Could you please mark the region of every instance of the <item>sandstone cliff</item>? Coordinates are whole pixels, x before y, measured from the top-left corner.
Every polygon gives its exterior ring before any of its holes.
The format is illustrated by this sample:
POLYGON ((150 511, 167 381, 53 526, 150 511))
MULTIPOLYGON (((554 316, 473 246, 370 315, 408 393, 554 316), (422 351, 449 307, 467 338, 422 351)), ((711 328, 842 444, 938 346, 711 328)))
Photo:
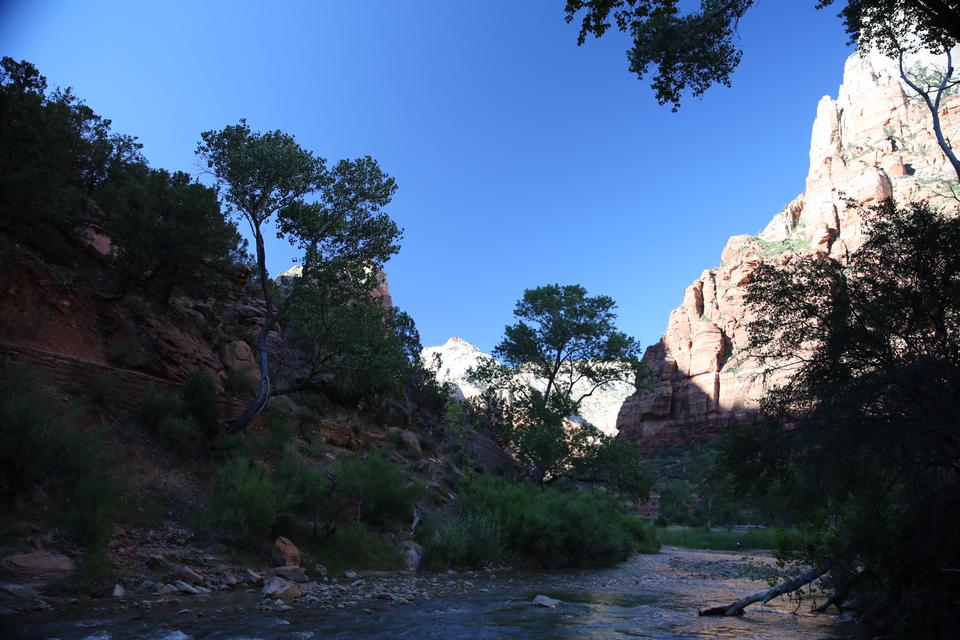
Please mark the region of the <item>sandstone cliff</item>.
MULTIPOLYGON (((744 296, 753 270, 764 261, 785 264, 797 253, 816 253, 840 260, 862 243, 862 222, 860 212, 847 204, 847 199, 867 205, 892 196, 899 200, 930 199, 943 206, 957 207, 956 200, 949 197, 948 181, 956 176, 934 139, 930 111, 900 79, 896 61, 874 54, 863 56, 854 53, 847 61, 837 99, 821 98, 811 136, 810 164, 805 191, 776 214, 759 236, 732 236, 721 254, 721 266, 707 270, 685 290, 682 304, 671 313, 667 330, 659 342, 646 350, 645 359, 655 375, 653 389, 630 396, 619 410, 617 426, 620 436, 640 441, 649 452, 712 436, 723 426, 750 418, 766 388, 785 381, 785 376, 764 379, 743 351, 746 343, 744 296)), ((960 96, 946 98, 940 112, 946 139, 960 141, 960 96)), ((908 70, 943 66, 943 58, 922 53, 907 60, 908 70)))

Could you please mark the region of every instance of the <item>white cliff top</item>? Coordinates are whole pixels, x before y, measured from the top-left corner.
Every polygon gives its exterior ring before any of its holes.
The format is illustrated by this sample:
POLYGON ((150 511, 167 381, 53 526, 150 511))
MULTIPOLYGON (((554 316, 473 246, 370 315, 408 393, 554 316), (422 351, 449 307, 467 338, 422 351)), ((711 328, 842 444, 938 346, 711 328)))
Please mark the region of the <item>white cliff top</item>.
MULTIPOLYGON (((440 368, 434 371, 439 382, 452 384, 455 395, 459 398, 470 398, 481 394, 483 388, 467 380, 467 371, 492 357, 460 337, 452 337, 443 345, 427 347, 421 353, 421 357, 428 369, 434 370, 434 356, 439 355, 441 359, 440 368)), ((616 418, 624 399, 634 392, 633 386, 627 383, 614 383, 603 386, 583 401, 579 417, 593 425, 606 434, 613 436, 616 432, 616 418)), ((537 385, 537 380, 530 380, 530 384, 537 385)), ((583 383, 583 392, 587 391, 586 383, 583 383)))

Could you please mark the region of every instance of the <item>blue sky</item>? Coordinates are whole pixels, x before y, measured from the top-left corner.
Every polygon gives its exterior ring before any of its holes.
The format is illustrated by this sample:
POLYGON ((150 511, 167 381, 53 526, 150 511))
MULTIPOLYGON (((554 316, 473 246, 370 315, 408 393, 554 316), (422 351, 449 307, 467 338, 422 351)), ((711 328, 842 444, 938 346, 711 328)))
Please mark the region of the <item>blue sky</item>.
MULTIPOLYGON (((328 160, 371 154, 397 179, 399 190, 389 212, 406 231, 401 252, 386 267, 395 303, 414 316, 426 346, 456 334, 489 351, 497 342, 523 289, 549 283, 578 283, 618 301, 621 328, 646 344, 657 341, 686 286, 705 269, 715 265, 728 235, 758 232, 774 213, 803 189, 811 127, 820 96, 836 94, 849 48, 835 11, 814 11, 815 0, 761 2, 739 25, 744 57, 730 89, 716 87, 700 99, 689 99, 678 114, 657 105, 649 86, 626 71, 626 37, 616 32, 577 48, 577 26, 564 23, 563 0, 351 0, 347 2, 20 2, 0 3, 0 54, 33 61, 54 85, 70 86, 119 131, 139 136, 152 166, 197 171, 194 149, 201 131, 219 128, 245 117, 254 129, 282 129, 328 160)), ((270 242, 268 265, 274 274, 289 267, 296 255, 285 241, 270 242)))

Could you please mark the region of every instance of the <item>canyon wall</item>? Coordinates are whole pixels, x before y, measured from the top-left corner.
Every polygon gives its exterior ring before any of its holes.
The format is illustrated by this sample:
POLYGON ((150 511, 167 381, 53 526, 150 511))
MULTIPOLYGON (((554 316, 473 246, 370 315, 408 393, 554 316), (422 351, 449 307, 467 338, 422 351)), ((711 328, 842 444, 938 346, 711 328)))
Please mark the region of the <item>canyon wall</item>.
MULTIPOLYGON (((652 388, 627 397, 616 418, 619 436, 641 442, 647 452, 660 450, 712 437, 726 426, 751 419, 766 388, 786 382, 788 375, 764 376, 745 353, 748 313, 744 306, 745 289, 755 268, 766 261, 786 265, 797 253, 815 253, 841 261, 863 242, 862 215, 850 201, 868 206, 891 196, 902 202, 926 198, 941 206, 956 209, 958 201, 950 196, 950 185, 957 178, 935 139, 930 111, 920 98, 900 80, 897 62, 877 54, 853 54, 846 62, 838 98, 823 97, 819 102, 811 137, 810 164, 805 191, 777 213, 759 236, 736 235, 728 240, 718 267, 707 270, 685 290, 682 304, 671 313, 666 333, 643 356, 653 374, 652 388)), ((946 140, 960 142, 960 96, 946 96, 940 111, 946 140)), ((944 67, 945 57, 923 53, 906 59, 907 71, 944 67)))

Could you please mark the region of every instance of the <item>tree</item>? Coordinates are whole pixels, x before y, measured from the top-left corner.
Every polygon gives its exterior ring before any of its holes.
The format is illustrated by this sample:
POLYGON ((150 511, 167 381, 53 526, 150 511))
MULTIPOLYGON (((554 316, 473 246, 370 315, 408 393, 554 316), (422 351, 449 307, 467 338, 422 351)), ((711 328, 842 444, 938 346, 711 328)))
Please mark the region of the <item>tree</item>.
POLYGON ((112 242, 116 248, 115 264, 125 285, 143 288, 164 303, 168 303, 176 288, 191 296, 204 297, 222 289, 223 275, 229 273, 245 247, 234 224, 223 217, 215 190, 193 181, 187 173, 150 169, 143 163, 126 168, 123 176, 101 191, 98 202, 107 211, 105 225, 112 242))
POLYGON ((866 242, 844 264, 815 255, 796 258, 784 267, 760 265, 747 293, 752 353, 766 370, 791 366, 791 383, 771 389, 760 406, 766 421, 733 434, 725 444, 721 458, 743 492, 761 493, 774 485, 802 523, 803 539, 789 557, 831 573, 837 585, 855 583, 880 620, 908 637, 941 637, 954 624, 948 612, 960 593, 956 569, 960 568, 960 431, 956 418, 960 413, 960 219, 939 214, 923 202, 899 208, 889 200, 867 216, 866 242))
POLYGON ((391 199, 396 188, 395 181, 381 171, 375 160, 369 157, 341 161, 331 170, 327 169, 326 160, 299 146, 293 137, 278 130, 264 133, 253 132, 244 120, 220 130, 203 132, 197 152, 214 176, 228 207, 247 222, 256 244, 257 274, 266 308, 266 318, 256 339, 261 381, 257 396, 243 414, 230 422, 230 429, 243 429, 265 405, 271 394, 270 369, 267 350, 267 336, 279 318, 268 277, 263 232, 264 225, 276 215, 279 236, 285 235, 305 251, 305 269, 321 262, 335 262, 355 276, 365 260, 367 268, 376 268, 397 250, 398 229, 381 210, 391 199))
POLYGON ((513 399, 509 418, 503 426, 508 432, 507 438, 520 461, 529 468, 531 477, 541 482, 567 477, 616 485, 642 496, 650 489, 646 477, 634 476, 633 462, 641 469, 635 445, 612 440, 591 426, 568 420, 578 412, 583 401, 603 385, 618 382, 638 383, 643 371, 636 342, 615 327, 615 302, 607 296, 590 297, 580 285, 548 285, 525 291, 514 311, 517 322, 506 327, 504 339, 493 350, 494 358, 478 366, 470 375, 477 382, 507 394, 513 399), (605 458, 610 464, 599 464, 605 458))
MULTIPOLYGON (((583 11, 577 44, 583 45, 588 36, 602 37, 614 23, 620 31, 628 33, 634 45, 627 53, 629 70, 643 80, 652 66, 657 67, 651 83, 660 104, 671 103, 674 111, 680 107, 681 97, 687 91, 698 97, 715 83, 730 87, 730 76, 739 64, 742 54, 734 40, 739 22, 755 4, 756 0, 701 0, 697 10, 681 12, 680 0, 566 0, 566 22, 572 22, 583 11)), ((874 46, 895 57, 900 50, 899 43, 911 40, 937 51, 944 51, 960 41, 960 3, 956 0, 848 0, 840 14, 852 41, 864 48, 874 46)), ((836 4, 834 0, 819 0, 816 6, 822 8, 836 4)))
POLYGON ((476 371, 479 380, 527 396, 535 391, 542 396, 541 401, 547 407, 552 401, 563 405, 570 415, 578 411, 583 401, 603 385, 619 381, 634 383, 641 369, 638 343, 615 327, 615 302, 608 296, 590 297, 582 286, 553 284, 526 290, 514 310, 516 323, 505 328, 505 337, 493 350, 494 358, 476 371), (542 382, 542 389, 522 382, 521 374, 527 374, 542 382))
POLYGON ((76 253, 75 233, 84 225, 102 222, 102 214, 94 202, 98 192, 126 167, 143 161, 136 138, 113 133, 110 128, 111 122, 95 113, 67 89, 48 91, 46 80, 32 63, 5 57, 0 62, 0 231, 41 252, 46 260, 63 263, 76 253))

